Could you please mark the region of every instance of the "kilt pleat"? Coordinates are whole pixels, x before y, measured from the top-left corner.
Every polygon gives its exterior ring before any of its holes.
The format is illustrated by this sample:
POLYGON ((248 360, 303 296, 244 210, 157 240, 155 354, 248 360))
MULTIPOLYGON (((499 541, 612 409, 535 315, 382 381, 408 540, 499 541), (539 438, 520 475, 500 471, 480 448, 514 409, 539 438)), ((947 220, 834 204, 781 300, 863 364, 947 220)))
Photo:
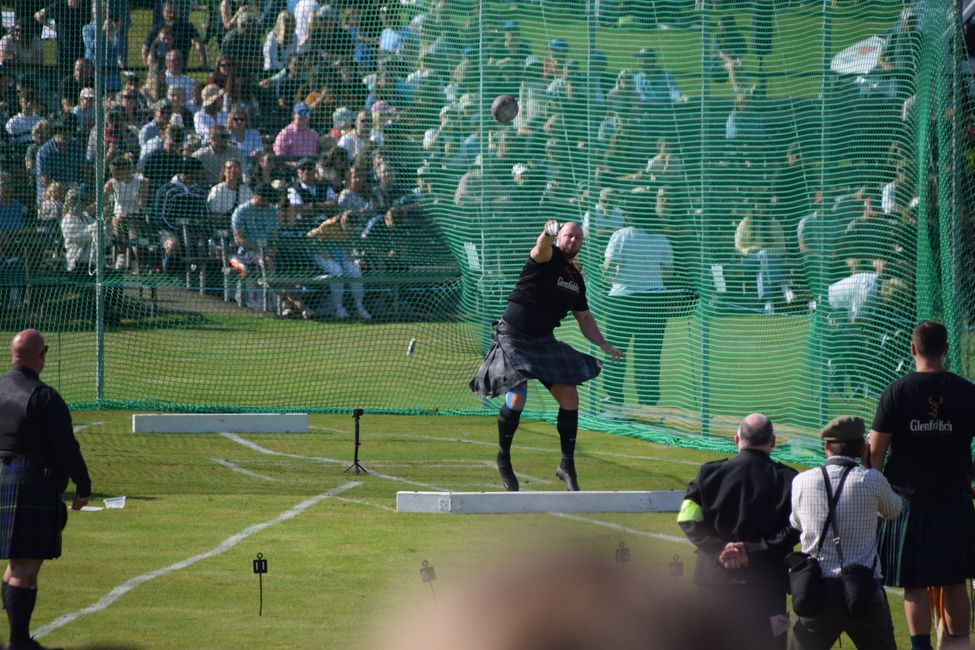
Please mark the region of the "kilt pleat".
POLYGON ((0 462, 0 558, 52 559, 61 556, 61 533, 66 521, 66 511, 58 480, 44 464, 22 457, 11 457, 0 462))
POLYGON ((556 339, 553 334, 537 336, 528 336, 514 330, 502 320, 496 327, 489 350, 470 385, 472 391, 486 398, 493 398, 506 392, 530 379, 535 379, 548 384, 578 385, 598 376, 603 363, 590 355, 580 352, 556 339))
POLYGON ((882 521, 878 533, 878 549, 886 586, 921 587, 961 584, 968 578, 975 577, 975 509, 970 495, 963 494, 936 500, 905 500, 900 517, 891 521, 882 521))

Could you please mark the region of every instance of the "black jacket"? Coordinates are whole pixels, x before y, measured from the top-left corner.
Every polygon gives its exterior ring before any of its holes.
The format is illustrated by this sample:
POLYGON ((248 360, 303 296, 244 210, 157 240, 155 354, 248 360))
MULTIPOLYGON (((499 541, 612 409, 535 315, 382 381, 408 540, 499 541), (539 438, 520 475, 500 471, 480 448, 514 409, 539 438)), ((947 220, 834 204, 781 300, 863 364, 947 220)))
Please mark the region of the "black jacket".
POLYGON ((65 403, 57 391, 42 382, 37 374, 31 369, 16 365, 0 377, 0 456, 22 456, 41 462, 54 469, 61 483, 60 490, 66 489, 68 477, 75 483, 77 495, 82 497, 91 496, 91 483, 86 465, 74 434, 69 411, 65 403))
POLYGON ((735 458, 703 464, 695 479, 690 482, 678 520, 682 529, 698 550, 694 582, 703 585, 742 584, 767 584, 780 586, 784 593, 787 586, 787 573, 783 562, 785 556, 799 540, 799 533, 789 525, 792 480, 798 472, 783 464, 775 461, 762 451, 743 448, 735 458), (727 542, 744 542, 749 559, 749 567, 728 571, 719 564, 718 556, 727 542))

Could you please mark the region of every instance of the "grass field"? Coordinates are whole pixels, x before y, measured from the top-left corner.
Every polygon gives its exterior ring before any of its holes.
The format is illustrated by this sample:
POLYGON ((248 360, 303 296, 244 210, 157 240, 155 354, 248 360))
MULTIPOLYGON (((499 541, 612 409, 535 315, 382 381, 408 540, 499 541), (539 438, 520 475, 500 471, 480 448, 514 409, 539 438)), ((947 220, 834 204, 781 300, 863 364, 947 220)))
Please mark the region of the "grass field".
MULTIPOLYGON (((253 648, 365 648, 401 606, 430 598, 429 589, 418 577, 423 559, 437 568, 436 595, 446 598, 469 571, 487 561, 510 562, 530 550, 584 548, 611 556, 620 540, 630 546, 634 565, 650 567, 665 579, 668 561, 678 554, 690 575, 694 554, 670 514, 464 516, 403 514, 394 512, 396 490, 496 490, 498 481, 492 464, 495 426, 493 418, 368 416, 363 417, 361 459, 371 474, 342 473, 353 455, 350 416, 313 416, 310 434, 221 436, 215 435, 133 434, 126 412, 76 413, 75 424, 93 476, 95 499, 125 494, 126 509, 71 513, 63 557, 45 565, 33 630, 44 644, 76 649, 253 648), (258 581, 250 566, 258 552, 268 560, 263 616, 258 616, 258 581)), ((623 437, 585 431, 580 435, 578 468, 584 489, 682 489, 708 454, 656 446, 623 437)), ((558 461, 558 438, 552 426, 526 421, 516 439, 514 458, 525 489, 560 490, 552 472, 558 461)), ((900 600, 893 594, 892 607, 899 621, 900 600)))

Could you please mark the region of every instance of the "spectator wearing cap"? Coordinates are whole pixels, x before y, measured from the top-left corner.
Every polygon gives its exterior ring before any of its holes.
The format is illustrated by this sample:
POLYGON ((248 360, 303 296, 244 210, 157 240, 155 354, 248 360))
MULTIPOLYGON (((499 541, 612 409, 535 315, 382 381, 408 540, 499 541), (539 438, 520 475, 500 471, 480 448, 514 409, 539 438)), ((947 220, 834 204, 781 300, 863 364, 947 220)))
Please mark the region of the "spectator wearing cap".
POLYGON ((193 157, 203 162, 205 176, 208 187, 218 183, 226 161, 233 159, 243 164, 243 159, 239 150, 234 144, 230 143, 230 136, 225 126, 213 125, 210 130, 208 144, 194 153, 193 157))
POLYGON ((167 99, 157 101, 153 106, 154 112, 154 116, 153 120, 142 126, 139 132, 139 144, 144 150, 149 141, 160 136, 164 127, 171 123, 173 112, 172 103, 167 99))
MULTIPOLYGON (((234 257, 235 266, 245 275, 253 272, 263 264, 265 272, 272 273, 277 231, 279 222, 277 204, 279 193, 270 183, 259 183, 254 187, 252 199, 247 203, 236 208, 231 216, 231 225, 234 241, 238 248, 237 253, 234 257)), ((243 305, 255 308, 260 307, 256 289, 252 284, 247 296, 238 296, 238 301, 243 305)))
POLYGON ((43 25, 52 20, 57 34, 57 63, 60 76, 66 75, 76 60, 84 57, 85 50, 82 29, 89 20, 89 10, 88 5, 80 0, 55 0, 35 13, 35 20, 43 25))
POLYGON ((318 176, 316 159, 309 157, 305 157, 300 160, 296 166, 296 181, 288 188, 288 200, 297 219, 312 220, 321 220, 335 214, 337 207, 337 196, 330 186, 321 182, 318 176))
POLYGON ((560 37, 556 37, 549 42, 548 47, 551 56, 543 61, 543 75, 545 79, 552 79, 558 77, 564 77, 568 74, 569 50, 569 46, 566 40, 560 37))
POLYGON ((182 252, 182 237, 183 225, 179 222, 186 219, 190 224, 188 228, 188 244, 194 245, 209 235, 204 229, 204 224, 208 224, 207 190, 204 184, 204 167, 198 159, 183 157, 177 174, 155 192, 153 215, 153 224, 159 231, 160 242, 163 248, 163 256, 162 267, 164 272, 176 270, 175 260, 179 259, 182 252))
POLYGON ((302 101, 294 105, 292 122, 283 128, 276 136, 273 147, 274 153, 281 157, 293 157, 316 156, 318 147, 319 133, 309 127, 311 112, 310 108, 302 101))
POLYGON ((282 11, 278 15, 274 28, 268 33, 263 46, 263 69, 267 75, 284 69, 289 58, 298 52, 298 41, 295 33, 296 23, 295 17, 287 11, 282 11))
POLYGON ((649 107, 675 104, 686 98, 679 91, 674 75, 656 66, 656 54, 653 49, 644 47, 635 54, 640 66, 640 71, 634 75, 633 80, 636 94, 642 104, 649 107))
POLYGON ((82 57, 78 59, 74 62, 71 74, 62 79, 61 84, 61 91, 60 95, 62 112, 66 113, 71 112, 77 101, 80 93, 82 89, 87 87, 91 88, 95 87, 94 68, 92 62, 82 57))
POLYGON ((209 84, 202 90, 202 109, 194 115, 194 130, 204 144, 208 142, 210 130, 215 125, 226 126, 228 114, 224 109, 224 91, 218 86, 214 84, 209 84))
MULTIPOLYGON (((191 46, 195 46, 198 52, 202 68, 206 69, 210 68, 207 50, 195 26, 184 16, 179 15, 172 1, 163 3, 162 10, 162 20, 151 27, 147 34, 143 47, 142 56, 147 67, 150 63, 150 55, 155 47, 158 36, 163 29, 169 30, 173 50, 180 53, 180 59, 183 64, 189 60, 189 53, 191 46)), ((168 61, 169 51, 166 55, 168 61)))
POLYGON ((53 138, 39 149, 36 156, 37 196, 39 202, 47 185, 52 182, 69 183, 81 183, 84 179, 84 173, 87 169, 84 148, 76 137, 77 129, 77 120, 74 115, 64 115, 53 124, 53 138))
POLYGON ((78 136, 84 138, 88 138, 88 133, 95 124, 95 88, 82 88, 78 95, 78 105, 71 111, 78 119, 78 136))
POLYGON ((818 557, 823 576, 825 602, 822 612, 814 617, 798 616, 793 628, 798 650, 830 649, 844 631, 858 648, 895 650, 896 646, 888 601, 881 582, 882 576, 877 550, 877 515, 888 520, 896 519, 902 509, 902 501, 881 472, 858 465, 857 460, 865 461, 870 453, 864 437, 865 423, 860 417, 840 416, 828 423, 820 432, 827 461, 824 466, 802 472, 793 479, 791 525, 801 532, 800 543, 802 551, 818 557), (848 610, 841 574, 842 568, 854 564, 872 568, 876 579, 869 610, 856 617, 848 610), (830 527, 824 528, 830 510, 829 501, 833 494, 836 502, 830 527))

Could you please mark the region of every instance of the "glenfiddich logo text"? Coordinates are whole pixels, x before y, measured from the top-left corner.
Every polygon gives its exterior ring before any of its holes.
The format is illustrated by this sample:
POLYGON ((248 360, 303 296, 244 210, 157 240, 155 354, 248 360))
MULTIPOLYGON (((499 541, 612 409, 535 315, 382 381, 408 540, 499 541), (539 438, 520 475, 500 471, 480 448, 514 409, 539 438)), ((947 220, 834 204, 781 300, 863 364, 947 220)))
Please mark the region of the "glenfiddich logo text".
POLYGON ((579 286, 577 282, 573 281, 565 281, 562 277, 558 277, 557 282, 558 287, 564 289, 577 293, 579 293, 579 286))
POLYGON ((927 421, 922 421, 918 419, 912 419, 909 424, 911 432, 952 432, 953 428, 952 423, 941 420, 932 419, 927 421))

